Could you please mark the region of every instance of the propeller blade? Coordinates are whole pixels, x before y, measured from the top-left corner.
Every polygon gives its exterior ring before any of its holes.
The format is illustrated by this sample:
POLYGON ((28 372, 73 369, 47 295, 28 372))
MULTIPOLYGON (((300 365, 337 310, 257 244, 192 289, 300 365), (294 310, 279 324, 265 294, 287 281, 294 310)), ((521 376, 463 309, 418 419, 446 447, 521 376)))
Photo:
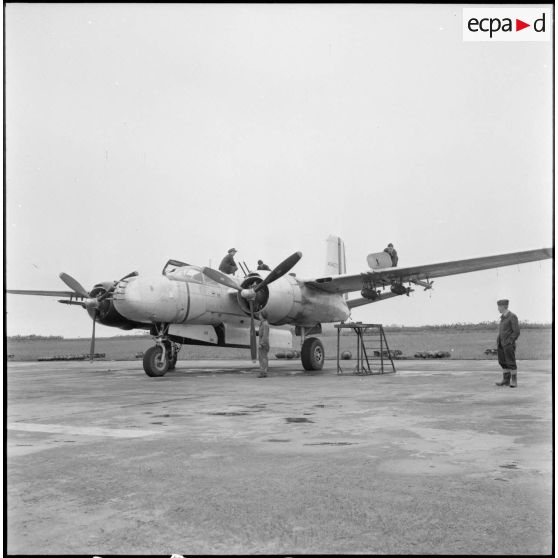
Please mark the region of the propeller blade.
POLYGON ((134 271, 121 278, 117 283, 125 280, 129 278, 134 277, 139 275, 138 271, 134 271))
POLYGON ((89 294, 78 281, 66 273, 63 272, 58 275, 62 281, 76 293, 84 298, 88 298, 89 294))
POLYGON ((250 344, 252 362, 257 360, 256 333, 255 331, 254 316, 254 299, 249 300, 251 322, 250 323, 250 344))
POLYGON ((95 328, 96 320, 98 313, 96 309, 93 318, 93 326, 91 343, 90 348, 90 362, 93 362, 94 357, 95 341, 95 328))
POLYGON ((238 291, 242 290, 240 286, 231 278, 228 275, 224 274, 217 270, 207 267, 202 267, 202 273, 214 281, 223 285, 234 289, 238 291))
POLYGON ((295 252, 274 268, 264 280, 255 287, 254 291, 257 292, 265 286, 269 284, 278 279, 287 273, 300 260, 302 256, 302 252, 295 252))

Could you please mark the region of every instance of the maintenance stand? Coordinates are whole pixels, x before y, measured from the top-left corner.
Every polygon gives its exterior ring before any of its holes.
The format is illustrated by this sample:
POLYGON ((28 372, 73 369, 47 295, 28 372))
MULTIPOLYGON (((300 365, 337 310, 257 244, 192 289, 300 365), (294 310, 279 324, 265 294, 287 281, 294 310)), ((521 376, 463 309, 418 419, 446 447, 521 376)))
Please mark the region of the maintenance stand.
POLYGON ((365 375, 392 373, 397 372, 393 362, 392 353, 389 348, 382 324, 365 324, 361 322, 354 323, 336 324, 337 332, 337 374, 344 374, 340 364, 340 341, 342 330, 349 329, 355 333, 357 338, 356 353, 356 365, 352 374, 365 375), (384 365, 384 357, 390 361, 392 370, 386 372, 384 365), (374 369, 372 362, 378 362, 378 366, 374 369))

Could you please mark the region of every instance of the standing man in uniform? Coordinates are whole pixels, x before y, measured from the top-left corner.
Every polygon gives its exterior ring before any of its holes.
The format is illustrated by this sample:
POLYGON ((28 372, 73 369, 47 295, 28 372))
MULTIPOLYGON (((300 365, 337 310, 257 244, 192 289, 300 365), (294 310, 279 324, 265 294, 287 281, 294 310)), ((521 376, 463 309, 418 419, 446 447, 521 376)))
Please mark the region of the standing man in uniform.
POLYGON ((219 271, 220 271, 226 274, 234 275, 238 268, 234 259, 234 255, 238 251, 234 248, 229 249, 227 254, 222 260, 219 266, 219 271))
POLYGON ((269 324, 267 320, 267 313, 263 310, 260 314, 260 319, 258 351, 259 360, 261 369, 258 377, 267 377, 268 367, 268 354, 270 346, 269 343, 269 324))
POLYGON ((260 259, 258 262, 257 270, 265 270, 270 271, 270 269, 268 265, 267 265, 260 259))
POLYGON ((498 310, 501 314, 501 318, 497 340, 498 361, 503 370, 503 377, 501 381, 495 384, 501 386, 517 387, 517 367, 515 357, 516 341, 520 334, 519 322, 517 316, 508 309, 509 300, 503 299, 497 301, 498 310))
POLYGON ((392 267, 397 267, 398 260, 398 256, 396 251, 392 243, 389 243, 387 247, 383 251, 386 252, 390 255, 392 262, 392 267))

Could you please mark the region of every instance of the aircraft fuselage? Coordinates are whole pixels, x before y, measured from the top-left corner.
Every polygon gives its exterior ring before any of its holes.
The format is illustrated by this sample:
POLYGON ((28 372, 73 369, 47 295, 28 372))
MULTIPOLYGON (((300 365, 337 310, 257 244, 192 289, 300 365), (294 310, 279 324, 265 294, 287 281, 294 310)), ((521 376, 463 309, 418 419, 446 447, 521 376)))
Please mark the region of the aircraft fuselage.
MULTIPOLYGON (((118 284, 112 299, 115 308, 120 315, 133 322, 147 324, 159 323, 216 325, 229 322, 238 323, 239 319, 249 315, 248 303, 236 291, 213 281, 201 273, 201 269, 195 266, 183 266, 162 275, 133 277, 118 284)), ((303 285, 294 276, 285 275, 263 289, 259 298, 258 310, 266 310, 270 324, 277 325, 291 324, 305 326, 346 320, 350 312, 342 296, 318 291, 303 285)), ((270 272, 263 271, 251 275, 238 283, 242 284, 247 281, 258 282, 270 272)))

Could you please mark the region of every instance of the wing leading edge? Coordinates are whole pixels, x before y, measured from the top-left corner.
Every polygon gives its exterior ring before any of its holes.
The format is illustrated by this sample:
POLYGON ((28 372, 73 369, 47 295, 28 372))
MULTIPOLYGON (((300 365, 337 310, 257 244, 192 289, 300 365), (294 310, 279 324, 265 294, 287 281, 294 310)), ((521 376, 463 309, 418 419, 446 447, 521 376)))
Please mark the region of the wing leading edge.
POLYGON ((320 290, 331 293, 340 293, 359 291, 365 287, 380 288, 390 285, 394 282, 399 283, 422 281, 428 281, 435 278, 531 262, 553 258, 553 248, 540 249, 483 257, 410 267, 396 267, 350 275, 344 275, 318 278, 304 281, 305 285, 320 290))

